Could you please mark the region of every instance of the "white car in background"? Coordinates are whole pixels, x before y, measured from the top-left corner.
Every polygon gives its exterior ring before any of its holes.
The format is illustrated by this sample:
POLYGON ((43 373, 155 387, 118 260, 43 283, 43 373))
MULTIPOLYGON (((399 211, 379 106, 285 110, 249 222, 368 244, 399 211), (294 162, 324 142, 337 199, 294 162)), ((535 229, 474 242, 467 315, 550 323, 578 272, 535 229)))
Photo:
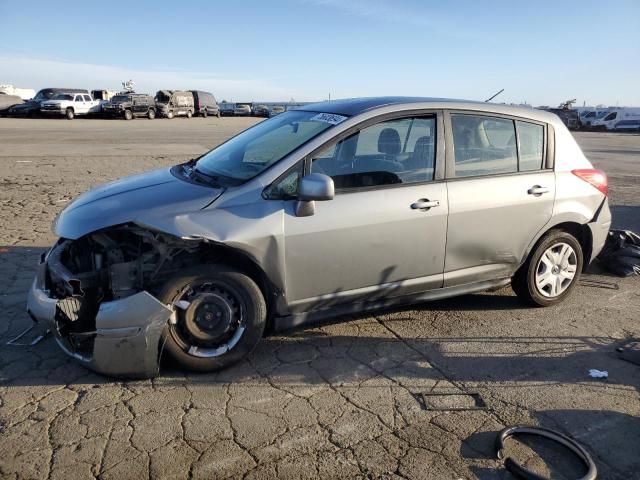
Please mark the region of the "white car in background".
POLYGON ((100 113, 102 101, 98 100, 94 100, 88 93, 59 93, 49 100, 42 102, 40 108, 41 113, 51 115, 64 115, 69 121, 80 115, 87 115, 91 113, 100 113))
POLYGON ((252 112, 251 107, 250 105, 246 104, 236 104, 235 108, 234 109, 234 115, 237 116, 250 116, 252 112))

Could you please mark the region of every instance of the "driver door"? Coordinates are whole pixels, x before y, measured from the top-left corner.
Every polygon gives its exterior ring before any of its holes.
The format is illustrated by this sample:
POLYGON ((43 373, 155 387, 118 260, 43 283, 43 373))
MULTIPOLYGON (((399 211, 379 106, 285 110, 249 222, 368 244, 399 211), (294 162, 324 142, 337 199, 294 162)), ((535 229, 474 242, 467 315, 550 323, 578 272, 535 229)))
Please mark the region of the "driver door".
POLYGON ((444 152, 438 148, 438 116, 434 114, 417 117, 400 118, 373 124, 325 147, 310 158, 310 171, 323 173, 333 178, 336 191, 335 199, 315 203, 315 215, 297 218, 294 211, 296 202, 286 202, 284 223, 285 245, 286 296, 292 312, 309 311, 344 302, 358 302, 405 295, 442 287, 448 209, 446 184, 438 178, 436 165, 444 160, 444 152))

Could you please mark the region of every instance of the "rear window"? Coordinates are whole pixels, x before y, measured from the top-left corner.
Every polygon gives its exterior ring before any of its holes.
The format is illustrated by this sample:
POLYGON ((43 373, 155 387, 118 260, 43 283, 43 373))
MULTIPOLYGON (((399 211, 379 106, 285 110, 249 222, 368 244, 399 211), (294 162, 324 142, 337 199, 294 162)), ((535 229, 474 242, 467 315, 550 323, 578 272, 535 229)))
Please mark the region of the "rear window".
POLYGON ((538 170, 542 168, 544 145, 544 126, 521 121, 516 121, 516 125, 518 138, 519 154, 519 171, 527 171, 538 170))
POLYGON ((462 177, 518 172, 518 166, 515 127, 513 120, 471 115, 453 114, 451 118, 454 142, 455 162, 455 177, 462 177))
POLYGON ((520 171, 533 171, 542 169, 544 165, 545 130, 543 125, 517 120, 477 115, 452 114, 451 119, 454 144, 455 170, 455 177, 468 177, 512 173, 520 171))

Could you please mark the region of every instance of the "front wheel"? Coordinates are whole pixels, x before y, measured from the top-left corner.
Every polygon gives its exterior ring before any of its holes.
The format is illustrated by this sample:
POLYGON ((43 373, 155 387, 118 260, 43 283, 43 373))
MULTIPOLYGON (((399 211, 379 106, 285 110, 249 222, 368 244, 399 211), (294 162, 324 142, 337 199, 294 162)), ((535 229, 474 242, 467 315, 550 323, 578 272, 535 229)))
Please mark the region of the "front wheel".
POLYGON ((208 114, 208 112, 206 108, 202 111, 202 114, 203 118, 207 118, 208 114))
POLYGON ((259 288, 251 278, 234 268, 220 265, 212 265, 194 268, 169 280, 158 295, 160 302, 173 306, 174 314, 162 333, 166 348, 171 355, 182 367, 197 371, 216 371, 227 367, 239 361, 251 352, 263 335, 266 323, 266 306, 264 298, 259 288))
POLYGON ((147 117, 152 120, 155 119, 156 114, 154 109, 149 109, 147 113, 147 117))
POLYGON ((74 111, 72 108, 68 108, 65 113, 65 118, 68 120, 73 120, 75 117, 74 111))
POLYGON ((186 114, 187 119, 188 118, 192 118, 192 111, 190 110, 188 110, 186 114))
POLYGON ((131 110, 127 109, 128 110, 125 110, 123 115, 125 120, 132 120, 133 118, 133 114, 131 110))
POLYGON ((561 230, 552 230, 541 239, 531 253, 524 265, 517 271, 512 280, 512 287, 516 294, 524 301, 534 306, 544 307, 554 305, 565 299, 572 291, 579 279, 583 264, 583 254, 581 246, 577 239, 569 233, 561 230))

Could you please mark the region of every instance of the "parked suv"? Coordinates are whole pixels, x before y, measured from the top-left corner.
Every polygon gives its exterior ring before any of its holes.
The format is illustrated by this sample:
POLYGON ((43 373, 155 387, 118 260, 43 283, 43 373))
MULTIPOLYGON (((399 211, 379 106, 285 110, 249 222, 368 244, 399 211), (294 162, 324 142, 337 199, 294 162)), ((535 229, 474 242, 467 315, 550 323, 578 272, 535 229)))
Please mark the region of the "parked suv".
POLYGON ((191 90, 193 97, 195 115, 200 115, 206 118, 209 115, 213 115, 219 118, 221 115, 220 110, 214 95, 208 92, 194 90, 191 90))
POLYGON ((113 96, 110 101, 102 105, 102 113, 107 116, 124 118, 126 120, 130 120, 136 117, 144 116, 150 119, 154 119, 156 115, 156 106, 153 97, 147 94, 128 93, 124 92, 113 96))
POLYGON ((605 173, 594 169, 558 116, 543 111, 483 103, 421 98, 389 97, 326 102, 306 105, 258 124, 190 162, 115 181, 83 194, 64 209, 53 226, 60 240, 43 256, 27 302, 30 315, 48 326, 65 352, 96 371, 114 375, 137 376, 157 374, 161 353, 168 353, 186 368, 205 371, 220 369, 244 358, 268 329, 279 330, 338 315, 483 291, 510 285, 525 303, 541 307, 557 304, 570 296, 583 270, 603 247, 611 222, 605 173))

